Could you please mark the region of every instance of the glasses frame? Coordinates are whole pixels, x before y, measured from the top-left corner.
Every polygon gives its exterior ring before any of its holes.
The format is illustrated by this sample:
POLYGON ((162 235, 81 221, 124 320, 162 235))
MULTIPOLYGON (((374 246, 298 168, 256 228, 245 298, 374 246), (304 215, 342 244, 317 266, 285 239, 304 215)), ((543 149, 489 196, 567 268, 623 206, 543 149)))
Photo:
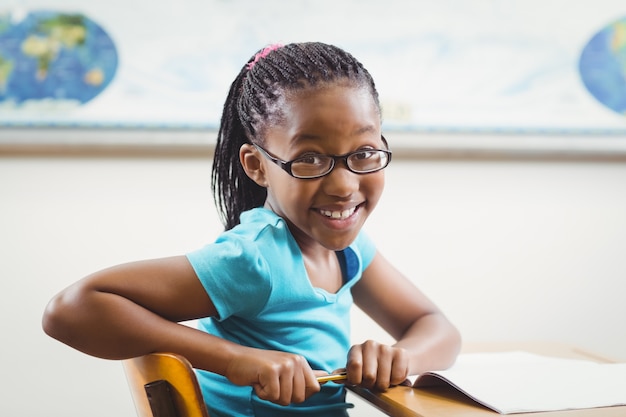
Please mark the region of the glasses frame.
MULTIPOLYGON (((337 165, 337 161, 343 161, 346 168, 351 172, 359 175, 363 175, 377 172, 387 167, 391 161, 392 157, 392 152, 387 149, 363 149, 351 152, 342 155, 316 154, 317 155, 331 158, 332 162, 328 171, 322 174, 314 176, 307 176, 303 177, 294 175, 292 171, 292 164, 302 158, 299 157, 289 161, 285 161, 273 155, 261 146, 255 143, 252 144, 268 159, 285 171, 292 177, 298 179, 315 179, 323 177, 330 174, 337 165), (384 152, 387 156, 387 161, 385 165, 372 171, 360 172, 353 170, 348 163, 348 158, 351 156, 368 150, 371 151, 384 152)), ((385 145, 388 145, 386 139, 381 134, 381 137, 385 145)))

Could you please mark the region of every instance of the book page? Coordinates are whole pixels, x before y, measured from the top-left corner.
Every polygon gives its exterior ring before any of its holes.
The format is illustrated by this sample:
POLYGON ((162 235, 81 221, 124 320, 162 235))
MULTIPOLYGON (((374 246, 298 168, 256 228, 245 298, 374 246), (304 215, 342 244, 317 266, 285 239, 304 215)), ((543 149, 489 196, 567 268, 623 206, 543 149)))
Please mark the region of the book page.
POLYGON ((501 414, 578 409, 622 405, 626 405, 626 363, 598 363, 590 361, 550 357, 519 351, 512 352, 480 353, 461 354, 453 367, 447 370, 426 373, 415 377, 413 387, 419 388, 446 383, 453 386, 476 401, 501 414))

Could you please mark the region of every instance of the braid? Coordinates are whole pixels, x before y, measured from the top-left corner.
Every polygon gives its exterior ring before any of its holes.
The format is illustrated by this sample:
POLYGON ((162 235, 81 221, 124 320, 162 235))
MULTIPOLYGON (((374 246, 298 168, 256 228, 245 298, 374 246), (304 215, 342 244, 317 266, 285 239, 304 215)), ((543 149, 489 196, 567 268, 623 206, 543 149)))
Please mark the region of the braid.
POLYGON ((346 51, 334 46, 317 42, 287 44, 282 47, 262 50, 255 54, 242 69, 232 84, 225 102, 217 140, 212 171, 211 184, 217 208, 226 229, 230 229, 238 224, 240 214, 245 211, 264 204, 267 194, 266 189, 258 185, 246 175, 239 161, 239 150, 243 144, 255 142, 262 144, 265 127, 279 123, 283 116, 281 105, 285 92, 315 87, 321 84, 344 80, 351 82, 356 86, 369 88, 376 105, 380 108, 377 91, 372 77, 359 61, 346 51))
POLYGON ((239 223, 239 216, 241 212, 257 206, 259 201, 262 206, 267 192, 247 176, 239 160, 239 149, 247 140, 246 134, 240 119, 237 103, 242 82, 248 70, 244 68, 232 84, 225 103, 217 140, 213 164, 211 181, 214 199, 223 223, 227 230, 239 223))

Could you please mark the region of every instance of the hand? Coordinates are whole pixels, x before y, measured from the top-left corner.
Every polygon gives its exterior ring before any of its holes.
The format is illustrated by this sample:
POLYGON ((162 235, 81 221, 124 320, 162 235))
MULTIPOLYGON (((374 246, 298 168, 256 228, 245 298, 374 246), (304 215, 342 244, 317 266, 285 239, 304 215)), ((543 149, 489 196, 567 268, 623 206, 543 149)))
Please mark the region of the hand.
POLYGON ((245 353, 232 360, 226 370, 225 376, 232 382, 238 385, 252 385, 259 398, 283 405, 301 402, 320 390, 320 385, 317 381, 316 374, 310 367, 305 358, 299 355, 282 352, 245 348, 245 353))
POLYGON ((406 380, 409 370, 409 362, 408 355, 404 349, 382 344, 371 340, 369 340, 361 344, 352 346, 348 354, 347 368, 347 383, 381 391, 383 391, 394 385, 400 385, 406 380))

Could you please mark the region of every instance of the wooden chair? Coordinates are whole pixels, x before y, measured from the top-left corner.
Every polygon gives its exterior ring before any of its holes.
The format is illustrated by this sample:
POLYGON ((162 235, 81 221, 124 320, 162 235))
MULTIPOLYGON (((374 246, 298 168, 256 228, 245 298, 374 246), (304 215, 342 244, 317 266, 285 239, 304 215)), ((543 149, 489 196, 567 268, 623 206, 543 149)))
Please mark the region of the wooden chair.
POLYGON ((207 409, 195 374, 191 365, 186 358, 180 355, 171 353, 154 353, 122 361, 125 373, 128 381, 138 417, 209 417, 207 409))

